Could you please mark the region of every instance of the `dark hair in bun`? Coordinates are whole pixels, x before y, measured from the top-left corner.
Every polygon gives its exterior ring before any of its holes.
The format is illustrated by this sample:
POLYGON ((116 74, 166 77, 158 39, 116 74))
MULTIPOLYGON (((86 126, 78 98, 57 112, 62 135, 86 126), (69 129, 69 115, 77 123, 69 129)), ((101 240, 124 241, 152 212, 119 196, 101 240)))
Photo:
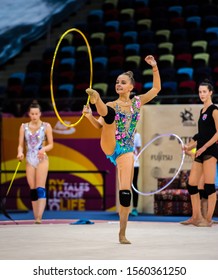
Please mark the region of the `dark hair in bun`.
POLYGON ((198 85, 201 86, 207 86, 208 90, 214 92, 214 88, 210 80, 209 79, 205 79, 198 85))
POLYGON ((38 108, 41 112, 41 107, 37 100, 33 100, 29 107, 29 110, 28 111, 30 111, 30 109, 34 108, 38 108))

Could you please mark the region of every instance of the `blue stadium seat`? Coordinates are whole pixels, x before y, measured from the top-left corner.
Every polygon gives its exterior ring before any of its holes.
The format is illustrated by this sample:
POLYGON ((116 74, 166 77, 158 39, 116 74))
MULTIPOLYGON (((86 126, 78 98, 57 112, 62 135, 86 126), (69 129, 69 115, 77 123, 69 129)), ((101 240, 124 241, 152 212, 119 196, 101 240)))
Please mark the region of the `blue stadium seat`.
POLYGON ((125 56, 134 55, 139 55, 140 53, 140 45, 137 43, 129 43, 131 44, 126 44, 124 48, 125 54, 125 56))
POLYGON ((162 91, 165 92, 172 94, 176 94, 177 92, 177 82, 175 81, 164 81, 162 84, 162 91))
POLYGON ((117 20, 109 20, 111 21, 106 21, 105 24, 105 30, 106 34, 108 32, 114 31, 119 32, 120 24, 121 23, 117 20))
POLYGON ((183 12, 183 6, 179 5, 172 5, 174 6, 169 6, 168 9, 168 13, 169 17, 173 17, 182 16, 183 12))
POLYGON ((209 27, 205 29, 206 40, 207 39, 209 41, 213 40, 218 39, 218 27, 216 26, 212 27, 209 27))
POLYGON ((22 85, 25 79, 26 74, 23 72, 16 72, 12 73, 9 77, 9 80, 10 78, 9 83, 11 79, 11 82, 14 82, 14 84, 17 83, 15 84, 20 84, 22 85))
POLYGON ((60 60, 60 62, 59 69, 61 73, 61 71, 65 71, 74 70, 75 69, 76 59, 74 58, 64 58, 60 60))
POLYGON ((90 23, 95 23, 99 22, 103 20, 104 12, 102 9, 92 9, 94 10, 90 10, 87 17, 87 22, 90 23))
POLYGON ((122 41, 124 44, 137 43, 138 41, 138 32, 134 31, 125 31, 124 33, 123 31, 122 37, 122 41))
POLYGON ((193 80, 193 76, 194 70, 192 67, 181 67, 183 68, 179 68, 177 71, 177 81, 179 82, 189 80, 193 80))
POLYGON ((71 97, 73 96, 74 89, 74 85, 70 84, 63 84, 58 87, 57 96, 62 98, 71 97))
POLYGON ((147 92, 147 91, 151 89, 153 85, 153 82, 145 82, 143 85, 143 91, 147 92))
POLYGON ((65 58, 73 58, 75 56, 75 52, 76 48, 73 46, 65 46, 60 49, 60 53, 59 55, 60 59, 65 58))
POLYGON ((188 29, 193 28, 197 28, 201 27, 202 19, 202 17, 200 16, 189 16, 191 17, 187 17, 186 20, 186 26, 188 29))
POLYGON ((106 57, 97 57, 93 59, 93 65, 94 69, 99 70, 103 70, 107 69, 108 63, 108 58, 106 57))

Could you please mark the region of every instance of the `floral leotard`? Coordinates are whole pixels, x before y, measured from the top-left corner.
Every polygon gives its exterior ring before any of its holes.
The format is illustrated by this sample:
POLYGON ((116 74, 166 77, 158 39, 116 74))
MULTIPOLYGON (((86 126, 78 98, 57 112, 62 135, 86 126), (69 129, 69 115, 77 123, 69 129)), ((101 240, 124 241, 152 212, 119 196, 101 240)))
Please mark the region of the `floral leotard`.
MULTIPOLYGON (((38 151, 42 148, 43 144, 43 143, 46 139, 46 135, 45 133, 47 125, 47 123, 42 122, 41 126, 40 127, 36 132, 32 133, 29 128, 29 123, 27 123, 23 124, 24 128, 24 133, 26 145, 26 159, 29 164, 36 168, 40 161, 39 162, 38 155, 38 151)), ((47 157, 47 155, 44 156, 47 157)))
POLYGON ((116 142, 116 146, 113 154, 111 155, 107 155, 107 157, 115 166, 116 164, 116 158, 124 153, 133 152, 134 146, 134 135, 137 123, 140 117, 140 110, 141 104, 139 96, 135 96, 132 100, 132 104, 130 109, 130 113, 121 110, 121 108, 117 103, 115 106, 115 114, 116 130, 115 134, 116 142))

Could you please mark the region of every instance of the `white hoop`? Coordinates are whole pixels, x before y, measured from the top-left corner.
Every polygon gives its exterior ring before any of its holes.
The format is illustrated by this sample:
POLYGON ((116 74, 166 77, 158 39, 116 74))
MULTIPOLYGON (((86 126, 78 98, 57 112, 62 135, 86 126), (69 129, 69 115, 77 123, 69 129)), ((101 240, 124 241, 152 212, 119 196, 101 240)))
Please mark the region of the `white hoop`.
POLYGON ((135 160, 135 162, 136 162, 144 150, 150 145, 158 139, 162 137, 168 136, 168 137, 172 136, 176 137, 179 141, 182 147, 182 159, 179 167, 177 171, 170 181, 164 186, 161 188, 155 191, 146 193, 142 192, 141 192, 135 188, 133 184, 132 183, 132 188, 133 188, 135 192, 144 196, 147 196, 155 194, 163 190, 169 186, 172 183, 179 173, 181 169, 184 162, 185 157, 184 144, 182 140, 178 135, 174 134, 162 134, 157 136, 151 140, 145 145, 137 156, 135 160))

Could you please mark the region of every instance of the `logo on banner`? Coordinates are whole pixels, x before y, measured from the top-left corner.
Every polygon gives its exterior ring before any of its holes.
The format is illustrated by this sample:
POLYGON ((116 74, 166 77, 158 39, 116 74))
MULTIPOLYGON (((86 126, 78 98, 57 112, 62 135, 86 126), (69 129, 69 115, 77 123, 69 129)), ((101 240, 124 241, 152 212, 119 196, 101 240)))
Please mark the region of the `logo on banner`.
POLYGON ((185 126, 196 126, 196 123, 193 118, 193 113, 191 111, 191 107, 190 110, 184 109, 184 111, 182 112, 180 112, 180 116, 182 120, 182 124, 185 126))
MULTIPOLYGON (((74 127, 67 127, 63 125, 60 121, 58 121, 53 129, 53 132, 59 134, 67 135, 72 134, 76 131, 74 127)), ((70 121, 66 121, 64 122, 70 125, 71 123, 70 121)))
POLYGON ((58 187, 51 186, 49 189, 50 193, 50 196, 48 200, 49 209, 52 210, 74 210, 76 209, 81 210, 85 210, 85 204, 84 193, 88 192, 90 191, 90 187, 89 183, 85 182, 73 183, 64 182, 64 180, 61 185, 58 187))

